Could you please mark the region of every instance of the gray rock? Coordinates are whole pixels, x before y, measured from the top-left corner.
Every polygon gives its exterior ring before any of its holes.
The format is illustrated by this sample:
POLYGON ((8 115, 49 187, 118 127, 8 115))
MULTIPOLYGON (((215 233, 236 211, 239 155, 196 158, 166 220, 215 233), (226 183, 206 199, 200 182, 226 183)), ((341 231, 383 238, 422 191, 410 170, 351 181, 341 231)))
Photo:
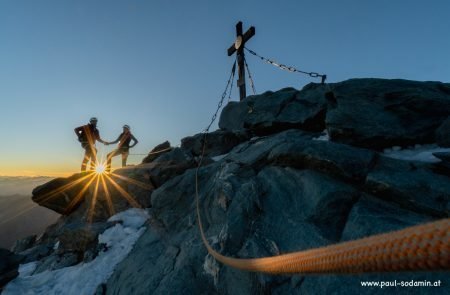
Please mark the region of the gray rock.
MULTIPOLYGON (((427 165, 385 158, 372 151, 330 142, 312 141, 312 134, 298 130, 289 130, 274 135, 252 139, 233 148, 225 158, 202 167, 199 171, 200 210, 206 237, 212 246, 223 254, 233 257, 261 257, 324 246, 337 242, 429 221, 446 212, 444 203, 440 201, 443 193, 450 191, 445 176, 434 174, 427 165), (430 200, 424 200, 422 195, 431 196, 430 200), (389 191, 381 183, 390 185, 389 191), (365 192, 374 192, 373 197, 365 192)), ((348 288, 349 294, 359 294, 361 290, 359 279, 337 276, 312 277, 308 276, 285 277, 247 273, 224 266, 209 257, 199 238, 196 222, 195 184, 195 167, 167 180, 152 193, 152 220, 149 227, 130 254, 119 266, 107 284, 107 293, 116 294, 130 289, 135 294, 144 294, 149 290, 156 294, 176 293, 225 294, 229 293, 252 294, 256 293, 293 294, 312 294, 334 292, 340 284, 355 284, 354 288, 348 288), (137 271, 143 275, 132 275, 137 271)), ((363 275, 355 278, 395 278, 391 275, 363 275)), ((421 274, 414 274, 414 278, 421 278, 421 274)), ((409 275, 400 275, 404 280, 409 275)), ((429 280, 433 275, 425 275, 429 280)))
POLYGON ((422 82, 403 80, 371 79, 353 79, 331 85, 336 103, 334 107, 330 106, 326 115, 326 124, 328 132, 332 141, 368 148, 379 149, 395 146, 405 146, 417 144, 434 142, 435 131, 450 114, 450 85, 438 82, 422 82))
POLYGON ((372 171, 368 174, 365 185, 365 189, 372 194, 383 199, 397 204, 402 207, 413 211, 425 213, 440 217, 444 217, 449 215, 450 205, 450 183, 448 177, 434 173, 425 167, 421 167, 412 162, 392 159, 381 156, 380 159, 372 171))
POLYGON ((440 162, 434 164, 432 168, 433 172, 437 174, 446 175, 444 176, 450 177, 450 153, 448 152, 436 152, 432 154, 437 158, 441 160, 440 162))
POLYGON ((94 294, 92 295, 105 295, 106 293, 106 284, 103 283, 99 285, 96 290, 94 294))
POLYGON ((148 169, 149 176, 154 187, 158 187, 170 179, 185 172, 187 169, 195 167, 196 163, 192 155, 188 153, 184 150, 180 148, 175 148, 169 152, 162 155, 152 162, 142 166, 148 169))
POLYGON ((248 129, 258 135, 265 135, 279 132, 287 129, 298 128, 311 131, 322 131, 325 126, 324 121, 327 104, 325 97, 326 88, 322 85, 316 84, 309 84, 300 92, 292 88, 287 88, 274 92, 266 92, 260 95, 250 96, 239 102, 230 102, 223 110, 220 117, 219 125, 220 129, 232 131, 248 129))
POLYGON ((434 155, 434 156, 443 161, 448 162, 450 163, 450 152, 436 152, 432 154, 434 155))
POLYGON ((269 219, 266 223, 265 237, 275 241, 284 241, 277 244, 282 252, 299 249, 299 241, 303 241, 305 248, 317 246, 327 241, 338 241, 347 220, 347 216, 360 194, 357 190, 350 186, 339 182, 323 174, 309 170, 297 170, 290 168, 270 167, 264 169, 258 174, 259 188, 264 196, 261 209, 267 212, 264 217, 269 219), (302 226, 288 226, 291 224, 302 224, 302 226), (277 207, 276 211, 268 210, 277 207), (280 217, 279 212, 285 212, 280 217), (318 239, 313 237, 319 235, 318 239), (285 235, 291 238, 283 237, 285 235))
MULTIPOLYGON (((217 130, 207 134, 206 141, 205 150, 204 155, 211 157, 221 155, 227 153, 234 147, 240 143, 248 139, 248 135, 242 132, 234 133, 229 131, 221 130, 217 130)), ((193 136, 183 138, 181 141, 181 148, 186 150, 193 154, 194 156, 198 156, 202 154, 203 143, 204 137, 204 133, 200 133, 193 136)))
MULTIPOLYGON (((128 193, 141 207, 146 208, 151 207, 151 199, 150 197, 152 192, 155 188, 155 184, 152 182, 150 170, 146 164, 135 165, 132 169, 119 169, 114 171, 112 177, 116 183, 128 193)), ((119 195, 116 190, 114 197, 116 202, 118 201, 117 198, 121 198, 123 201, 124 196, 119 193, 119 195)), ((125 206, 129 207, 128 201, 125 206)), ((119 208, 115 208, 118 209, 123 210, 125 209, 119 208)), ((120 212, 117 209, 116 212, 120 212)))
POLYGON ((351 182, 364 182, 365 178, 375 162, 377 158, 377 154, 369 150, 357 148, 341 144, 325 141, 307 140, 309 139, 299 140, 290 139, 287 143, 274 147, 271 151, 268 157, 268 161, 277 165, 293 167, 299 169, 311 169, 325 173, 332 176, 343 178, 351 182))
MULTIPOLYGON (((208 156, 224 153, 229 154, 214 162, 207 156, 198 172, 199 210, 206 238, 214 249, 227 256, 245 258, 274 256, 290 252, 315 248, 426 222, 448 215, 450 188, 447 174, 436 171, 436 164, 427 164, 386 158, 375 151, 345 144, 378 148, 397 136, 400 142, 433 138, 437 124, 445 115, 449 92, 446 84, 431 82, 424 83, 396 80, 363 79, 348 81, 329 86, 311 84, 299 92, 292 88, 248 98, 241 103, 230 103, 222 114, 223 130, 212 132, 208 156), (312 140, 318 135, 308 131, 323 130, 325 110, 332 113, 335 142, 312 140), (232 140, 242 130, 266 136, 232 140)), ((133 198, 140 206, 153 206, 147 228, 130 253, 117 267, 107 283, 96 290, 99 294, 359 294, 367 290, 360 286, 363 280, 446 280, 445 273, 357 274, 350 276, 326 275, 275 276, 243 272, 218 263, 208 255, 199 235, 196 196, 196 169, 202 136, 196 135, 183 140, 182 148, 174 148, 153 158, 150 162, 118 170, 111 176, 122 191, 110 183, 108 187, 114 210, 125 210, 131 206, 129 198, 133 198)), ((86 191, 87 196, 78 208, 49 228, 33 247, 25 251, 25 261, 41 260, 39 271, 92 261, 105 245, 97 243, 98 233, 104 231, 108 225, 105 221, 109 214, 106 202, 107 190, 91 185, 86 191), (90 227, 86 222, 92 213, 94 222, 90 227), (60 241, 59 250, 52 250, 56 241, 60 241)), ((383 294, 408 293, 411 289, 382 289, 383 294)), ((432 293, 445 292, 445 288, 426 289, 432 293)), ((58 187, 53 184, 44 189, 44 193, 58 187)), ((368 288, 367 293, 377 294, 380 290, 368 288)))
POLYGON ((24 258, 25 259, 21 262, 24 263, 28 263, 30 262, 39 260, 45 257, 46 257, 53 252, 53 244, 39 244, 35 246, 20 253, 24 258))
POLYGON ((145 158, 144 158, 142 163, 149 163, 153 161, 160 156, 165 153, 170 151, 172 149, 169 141, 166 141, 162 143, 153 148, 145 158))
POLYGON ((59 254, 53 254, 41 260, 33 273, 34 274, 42 273, 42 272, 46 271, 50 271, 67 267, 75 265, 80 261, 79 254, 77 253, 71 252, 67 252, 69 253, 59 254))
POLYGON ((434 221, 436 219, 426 214, 420 214, 401 208, 391 202, 380 200, 380 199, 370 195, 364 194, 356 203, 349 214, 341 239, 342 241, 353 240, 377 234, 399 230, 412 226, 423 223, 434 221))
POLYGON ((117 212, 125 210, 131 207, 149 207, 150 191, 154 188, 149 179, 139 178, 134 176, 135 172, 140 170, 140 164, 133 169, 129 168, 115 170, 112 174, 107 175, 101 180, 100 176, 93 174, 80 173, 67 178, 58 178, 40 186, 33 190, 33 195, 32 199, 40 205, 46 207, 73 219, 81 219, 88 222, 106 221, 109 217, 117 212), (132 193, 136 197, 130 197, 132 193), (127 177, 131 173, 131 177, 127 177))
POLYGON ((450 117, 448 117, 439 127, 436 131, 435 135, 436 141, 439 146, 446 147, 450 147, 450 117))
POLYGON ((82 191, 92 177, 84 177, 88 174, 82 173, 78 173, 66 178, 57 178, 47 183, 37 187, 33 191, 32 200, 41 206, 43 206, 63 215, 68 215, 77 209, 77 208, 82 202, 86 193, 82 191))
MULTIPOLYGON (((380 200, 372 196, 363 195, 354 206, 350 213, 342 235, 342 241, 352 240, 386 232, 403 229, 407 227, 435 220, 432 217, 415 213, 407 210, 402 209, 392 203, 380 200)), ((410 294, 411 288, 365 288, 361 286, 361 281, 409 281, 413 280, 418 281, 428 280, 433 282, 439 280, 445 281, 446 273, 440 272, 429 273, 393 273, 371 274, 360 274, 352 276, 344 275, 307 276, 301 284, 295 288, 294 294, 334 294, 341 293, 345 285, 345 294, 410 294)), ((425 294, 442 294, 444 288, 428 288, 425 294)), ((291 289, 285 287, 283 294, 290 293, 291 289)))
POLYGON ((273 149, 274 150, 277 146, 281 146, 291 142, 304 139, 309 139, 313 138, 313 134, 307 133, 300 130, 293 130, 287 130, 271 136, 267 136, 253 139, 237 146, 223 159, 226 161, 232 161, 242 165, 256 167, 259 165, 267 165, 267 158, 273 149))
POLYGON ((103 232, 107 227, 107 225, 99 223, 90 225, 84 224, 71 224, 66 226, 59 235, 59 245, 58 252, 62 253, 69 252, 79 252, 84 253, 88 249, 95 248, 98 242, 97 238, 99 234, 103 232))
POLYGON ((32 235, 16 241, 11 250, 12 252, 17 253, 22 252, 30 248, 35 244, 37 236, 36 235, 32 235))
POLYGON ((0 248, 0 292, 4 286, 10 281, 17 277, 19 273, 18 272, 18 267, 22 257, 13 253, 8 250, 0 248))

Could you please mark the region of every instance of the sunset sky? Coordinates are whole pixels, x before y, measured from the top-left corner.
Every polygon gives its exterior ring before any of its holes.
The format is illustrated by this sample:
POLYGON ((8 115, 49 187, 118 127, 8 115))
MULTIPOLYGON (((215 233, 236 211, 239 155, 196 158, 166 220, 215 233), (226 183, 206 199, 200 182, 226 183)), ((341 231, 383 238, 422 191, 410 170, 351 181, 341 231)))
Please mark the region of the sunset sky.
MULTIPOLYGON (((242 19, 245 31, 252 25, 256 27, 256 35, 248 42, 247 47, 263 55, 302 70, 327 73, 330 83, 358 77, 398 78, 450 82, 449 1, 415 1, 399 0, 361 1, 357 0, 331 1, 246 1, 240 0, 216 1, 146 1, 140 0, 120 1, 0 0, 0 122, 2 137, 0 148, 0 175, 67 175, 79 171, 83 151, 75 136, 73 128, 87 123, 90 117, 97 116, 101 136, 108 141, 116 140, 124 124, 129 124, 133 133, 140 141, 131 153, 144 154, 158 144, 168 139, 175 147, 183 137, 199 133, 207 125, 225 86, 233 60, 225 51, 235 40, 235 24, 242 19)), ((247 59, 259 93, 289 86, 300 88, 313 80, 301 75, 283 72, 247 54, 247 59)), ((100 154, 105 154, 115 147, 97 144, 100 154)), ((128 163, 138 164, 143 156, 131 155, 128 163)), ((117 157, 113 164, 117 168, 120 162, 117 157)), ((233 92, 233 99, 238 100, 238 92, 233 92)))

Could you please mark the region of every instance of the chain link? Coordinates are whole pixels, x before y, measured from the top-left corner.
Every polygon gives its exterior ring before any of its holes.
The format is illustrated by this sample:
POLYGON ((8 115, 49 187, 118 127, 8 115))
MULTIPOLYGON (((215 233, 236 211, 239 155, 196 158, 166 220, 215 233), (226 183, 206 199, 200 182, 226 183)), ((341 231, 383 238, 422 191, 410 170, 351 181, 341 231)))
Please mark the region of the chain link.
MULTIPOLYGON (((225 98, 227 94, 229 86, 231 85, 232 87, 232 81, 234 77, 235 73, 236 66, 236 62, 234 62, 230 75, 230 76, 227 82, 226 87, 223 93, 222 94, 221 99, 218 104, 217 108, 214 114, 211 119, 211 121, 209 124, 203 132, 206 134, 207 133, 214 122, 216 120, 218 113, 222 106, 225 98)), ((231 88, 230 90, 230 97, 231 95, 231 88)))
POLYGON ((251 50, 245 47, 244 47, 249 53, 259 58, 263 61, 279 68, 290 72, 296 72, 308 75, 313 78, 317 78, 320 77, 321 79, 321 83, 324 84, 327 78, 327 74, 321 74, 314 72, 308 72, 299 70, 294 67, 278 63, 275 61, 262 56, 251 50))
POLYGON ((245 58, 244 57, 244 61, 245 67, 246 67, 250 82, 252 89, 254 95, 256 95, 256 90, 255 88, 253 79, 247 63, 245 58))
POLYGON ((231 79, 231 84, 229 93, 228 98, 228 102, 230 102, 231 98, 232 91, 234 83, 235 71, 235 66, 236 62, 233 66, 232 70, 231 79))

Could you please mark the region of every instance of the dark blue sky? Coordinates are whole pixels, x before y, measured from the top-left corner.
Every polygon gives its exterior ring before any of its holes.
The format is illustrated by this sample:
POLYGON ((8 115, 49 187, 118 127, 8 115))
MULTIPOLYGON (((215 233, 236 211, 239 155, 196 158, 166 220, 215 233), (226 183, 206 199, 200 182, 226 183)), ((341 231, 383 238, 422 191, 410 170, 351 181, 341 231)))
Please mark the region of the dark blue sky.
MULTIPOLYGON (((100 133, 107 140, 114 140, 125 123, 131 125, 132 131, 140 141, 134 153, 146 153, 155 145, 167 139, 176 146, 182 137, 200 132, 207 124, 223 89, 233 60, 225 51, 234 42, 236 21, 243 20, 245 30, 252 25, 256 27, 256 35, 246 45, 258 53, 303 70, 327 73, 330 83, 356 77, 371 77, 450 81, 449 1, 349 1, 150 1, 26 1, 0 0, 0 121, 3 139, 0 145, 0 175, 63 174, 78 171, 82 152, 72 128, 86 123, 91 116, 98 116, 100 133)), ((312 80, 304 76, 282 72, 247 54, 247 59, 255 81, 257 91, 275 90, 288 86, 300 88, 312 80)), ((104 153, 113 149, 99 144, 99 150, 104 153)), ((142 157, 130 156, 131 163, 139 163, 142 157)), ((234 91, 233 98, 237 99, 238 93, 234 91)))

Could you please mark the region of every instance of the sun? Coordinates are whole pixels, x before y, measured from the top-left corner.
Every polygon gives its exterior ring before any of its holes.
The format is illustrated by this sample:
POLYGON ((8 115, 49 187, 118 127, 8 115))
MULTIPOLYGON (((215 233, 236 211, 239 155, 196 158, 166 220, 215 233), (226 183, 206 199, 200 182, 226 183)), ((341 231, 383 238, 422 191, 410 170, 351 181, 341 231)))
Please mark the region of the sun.
POLYGON ((98 174, 102 174, 106 172, 106 166, 104 164, 100 163, 98 163, 95 168, 95 173, 98 174))

